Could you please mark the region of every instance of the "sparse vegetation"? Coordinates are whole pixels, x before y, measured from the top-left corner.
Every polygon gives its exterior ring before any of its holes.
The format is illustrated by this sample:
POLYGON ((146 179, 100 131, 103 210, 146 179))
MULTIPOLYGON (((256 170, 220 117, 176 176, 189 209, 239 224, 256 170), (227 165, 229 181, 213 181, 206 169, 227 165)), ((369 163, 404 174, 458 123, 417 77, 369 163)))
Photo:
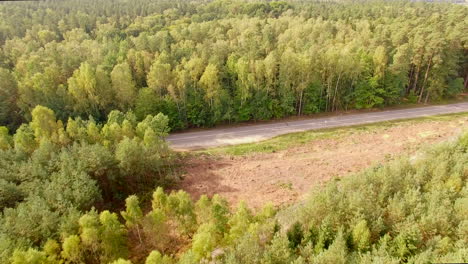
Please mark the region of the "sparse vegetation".
POLYGON ((269 153, 278 151, 310 142, 314 140, 329 138, 337 138, 365 130, 372 131, 376 133, 381 130, 398 124, 424 122, 430 120, 434 120, 447 121, 468 116, 468 113, 459 113, 455 114, 451 114, 425 117, 410 119, 391 121, 380 122, 371 124, 350 126, 337 128, 325 129, 288 134, 279 136, 253 144, 242 144, 230 146, 220 147, 197 151, 194 153, 213 155, 244 155, 254 153, 269 153))

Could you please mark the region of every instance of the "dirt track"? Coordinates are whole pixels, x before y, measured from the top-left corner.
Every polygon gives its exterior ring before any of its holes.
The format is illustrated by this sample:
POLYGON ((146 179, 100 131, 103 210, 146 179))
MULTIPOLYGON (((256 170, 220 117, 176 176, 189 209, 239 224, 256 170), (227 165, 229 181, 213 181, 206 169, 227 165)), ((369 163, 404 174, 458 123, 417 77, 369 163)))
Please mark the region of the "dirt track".
POLYGON ((419 117, 451 113, 468 112, 468 103, 453 104, 422 107, 406 109, 381 111, 364 113, 338 115, 330 117, 309 119, 286 122, 276 122, 267 124, 243 126, 228 128, 217 128, 194 132, 177 133, 170 135, 167 139, 172 148, 178 150, 186 150, 208 148, 212 147, 256 142, 284 134, 318 129, 339 127, 346 126, 372 123, 393 120, 419 117))
POLYGON ((231 205, 237 204, 240 200, 244 200, 253 207, 259 207, 270 201, 276 205, 288 204, 302 198, 312 187, 325 181, 335 176, 344 176, 403 154, 412 154, 419 148, 454 137, 468 127, 468 117, 464 116, 448 121, 438 121, 430 120, 419 122, 404 122, 388 127, 375 127, 367 130, 363 129, 346 129, 338 130, 336 136, 312 141, 299 147, 292 148, 274 153, 265 153, 242 156, 223 156, 219 157, 201 156, 191 158, 187 161, 185 178, 178 187, 187 191, 196 198, 203 194, 211 195, 217 193, 227 198, 231 205))

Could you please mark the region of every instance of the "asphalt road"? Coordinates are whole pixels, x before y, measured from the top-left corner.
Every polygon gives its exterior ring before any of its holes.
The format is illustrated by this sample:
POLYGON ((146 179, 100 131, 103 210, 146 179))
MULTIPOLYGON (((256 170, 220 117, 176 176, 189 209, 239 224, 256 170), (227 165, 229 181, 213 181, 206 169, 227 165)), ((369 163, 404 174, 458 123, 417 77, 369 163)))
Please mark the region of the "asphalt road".
POLYGON ((216 128, 202 131, 177 133, 169 135, 167 139, 171 148, 178 150, 185 150, 202 149, 214 147, 256 142, 274 137, 280 135, 297 132, 319 129, 373 123, 377 122, 420 117, 463 112, 468 112, 468 103, 458 103, 454 104, 433 106, 422 107, 407 109, 393 110, 343 115, 286 122, 282 121, 274 123, 254 125, 250 125, 228 128, 216 128))

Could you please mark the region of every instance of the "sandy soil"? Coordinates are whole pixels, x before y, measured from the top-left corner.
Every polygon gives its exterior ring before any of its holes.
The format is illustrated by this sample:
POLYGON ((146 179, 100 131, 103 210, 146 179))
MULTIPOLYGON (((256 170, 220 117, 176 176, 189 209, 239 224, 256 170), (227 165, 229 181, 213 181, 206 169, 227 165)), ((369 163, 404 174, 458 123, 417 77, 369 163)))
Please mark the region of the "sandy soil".
POLYGON ((295 147, 273 153, 262 153, 243 156, 222 156, 212 157, 204 155, 189 158, 185 170, 182 181, 177 188, 184 189, 196 198, 203 194, 213 195, 217 193, 228 199, 231 205, 235 205, 241 200, 245 200, 251 207, 259 208, 269 201, 278 206, 288 204, 303 198, 314 185, 320 184, 336 176, 341 177, 361 170, 375 164, 386 162, 393 157, 405 154, 413 154, 422 147, 452 138, 468 127, 468 117, 462 117, 449 121, 439 121, 407 122, 396 124, 390 127, 383 127, 366 130, 351 129, 350 132, 340 132, 339 136, 312 141, 299 147, 295 147))

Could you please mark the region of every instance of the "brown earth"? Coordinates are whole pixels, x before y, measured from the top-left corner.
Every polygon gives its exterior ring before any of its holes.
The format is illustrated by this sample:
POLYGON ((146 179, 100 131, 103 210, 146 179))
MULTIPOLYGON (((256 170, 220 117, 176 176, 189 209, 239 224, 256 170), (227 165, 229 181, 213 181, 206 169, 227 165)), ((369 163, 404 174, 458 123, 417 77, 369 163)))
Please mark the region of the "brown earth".
POLYGON ((273 153, 260 153, 243 156, 220 156, 198 155, 192 156, 186 161, 185 174, 181 183, 176 187, 187 191, 196 199, 203 194, 212 195, 217 193, 225 197, 233 207, 241 200, 245 200, 251 207, 258 208, 271 201, 276 206, 290 204, 304 197, 313 186, 320 184, 336 176, 339 177, 359 171, 370 166, 385 162, 396 156, 413 154, 422 147, 426 146, 455 137, 468 125, 468 117, 464 116, 447 121, 428 120, 420 122, 414 122, 410 121, 382 127, 372 127, 368 129, 358 129, 340 130, 333 137, 314 140, 302 145, 273 153))

